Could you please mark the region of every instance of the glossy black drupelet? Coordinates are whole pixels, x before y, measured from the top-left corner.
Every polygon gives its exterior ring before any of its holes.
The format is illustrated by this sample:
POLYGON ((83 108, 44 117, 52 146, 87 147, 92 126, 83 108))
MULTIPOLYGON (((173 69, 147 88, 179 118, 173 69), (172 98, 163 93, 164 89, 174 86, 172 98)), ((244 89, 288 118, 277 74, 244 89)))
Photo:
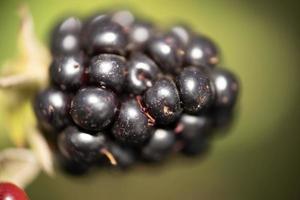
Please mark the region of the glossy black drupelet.
POLYGON ((171 74, 178 74, 180 71, 181 67, 183 63, 184 52, 181 48, 177 39, 173 36, 169 34, 165 34, 167 35, 157 35, 154 37, 148 42, 147 51, 150 56, 159 66, 164 72, 171 74))
POLYGON ((51 53, 56 56, 59 55, 70 55, 78 53, 81 51, 80 47, 80 35, 82 27, 82 23, 81 22, 78 18, 74 17, 70 17, 65 19, 56 26, 52 33, 50 47, 51 45, 51 53))
POLYGON ((172 35, 178 39, 181 45, 184 49, 188 46, 192 39, 194 35, 194 34, 191 29, 186 25, 182 24, 178 24, 173 26, 172 26, 170 30, 170 34, 172 35))
POLYGON ((71 106, 70 113, 73 120, 78 126, 84 129, 91 131, 98 131, 102 130, 110 124, 114 119, 118 104, 116 96, 111 92, 107 90, 99 88, 93 87, 89 87, 79 90, 74 97, 71 102, 71 106))
POLYGON ((63 92, 53 88, 48 88, 38 93, 35 99, 34 104, 34 109, 36 117, 37 118, 39 123, 42 127, 48 131, 57 131, 62 129, 70 123, 70 119, 68 114, 69 110, 69 99, 68 95, 63 92))
POLYGON ((186 114, 183 114, 180 119, 174 131, 175 131, 183 146, 182 151, 184 153, 190 155, 196 155, 202 153, 208 146, 209 142, 209 138, 213 129, 213 124, 212 119, 204 115, 199 116, 195 116, 186 114))
POLYGON ((106 139, 103 133, 89 134, 91 133, 84 132, 73 126, 69 126, 71 127, 68 127, 59 135, 58 140, 58 146, 61 153, 65 158, 78 162, 90 163, 95 161, 101 157, 102 156, 101 151, 102 149, 107 147, 106 143, 106 139))
POLYGON ((149 88, 145 93, 143 97, 143 101, 145 105, 147 112, 155 119, 155 123, 162 125, 166 125, 171 123, 175 121, 180 115, 182 111, 182 109, 180 105, 180 100, 178 91, 175 84, 172 80, 166 78, 162 78, 162 79, 157 80, 153 87, 149 88))
POLYGON ((188 113, 198 114, 196 113, 198 113, 211 104, 213 100, 213 91, 212 87, 211 82, 207 74, 204 73, 199 69, 195 67, 187 67, 189 68, 185 68, 177 78, 177 84, 180 96, 184 110, 188 113))
POLYGON ((108 146, 108 150, 112 155, 115 159, 119 168, 126 169, 130 168, 135 162, 136 161, 136 157, 134 152, 133 149, 131 149, 125 146, 126 145, 121 145, 116 143, 110 142, 108 146))
POLYGON ((129 42, 128 49, 132 51, 140 51, 145 50, 146 47, 148 43, 154 35, 156 31, 154 25, 148 22, 142 22, 141 21, 133 23, 129 30, 129 42))
POLYGON ((124 86, 127 70, 127 65, 126 61, 124 57, 112 54, 100 54, 100 55, 93 57, 90 64, 89 69, 89 82, 93 84, 94 85, 100 86, 104 86, 118 92, 122 92, 121 91, 124 86))
POLYGON ((176 132, 176 133, 182 140, 187 141, 192 141, 196 139, 196 138, 208 136, 212 130, 213 126, 213 122, 211 118, 205 115, 200 115, 198 116, 186 114, 183 114, 180 118, 174 131, 176 132))
POLYGON ((84 59, 82 54, 77 54, 72 55, 68 55, 55 57, 52 62, 50 66, 50 74, 51 80, 63 90, 67 90, 72 91, 77 89, 83 85, 84 85, 86 76, 85 72, 84 63, 84 59))
POLYGON ((153 130, 153 134, 149 141, 141 150, 141 154, 142 158, 148 161, 160 161, 164 159, 171 152, 176 140, 173 131, 169 130, 159 129, 153 130))
POLYGON ((235 104, 238 96, 239 88, 239 83, 237 77, 231 72, 225 69, 218 68, 212 72, 212 81, 215 87, 216 96, 215 105, 219 107, 233 107, 235 104))
POLYGON ((128 92, 137 95, 142 94, 144 91, 153 86, 154 82, 155 82, 160 71, 156 64, 147 56, 141 53, 133 53, 130 58, 128 62, 128 71, 127 80, 126 84, 128 92))
POLYGON ((131 145, 140 145, 144 143, 151 135, 151 127, 148 120, 147 116, 143 113, 138 103, 135 99, 131 99, 124 101, 121 106, 119 114, 115 121, 115 122, 112 128, 112 132, 114 136, 119 142, 131 145))
POLYGON ((200 66, 205 66, 212 67, 219 63, 220 57, 218 47, 213 42, 213 41, 208 38, 204 36, 197 36, 193 38, 192 38, 188 45, 187 46, 185 57, 185 61, 186 65, 200 66))
POLYGON ((111 53, 123 55, 126 53, 126 47, 128 43, 128 36, 123 27, 118 24, 107 19, 106 16, 99 16, 99 19, 90 24, 91 27, 88 27, 85 34, 83 34, 85 39, 84 38, 84 43, 86 50, 87 54, 92 55, 96 55, 102 53, 111 53))

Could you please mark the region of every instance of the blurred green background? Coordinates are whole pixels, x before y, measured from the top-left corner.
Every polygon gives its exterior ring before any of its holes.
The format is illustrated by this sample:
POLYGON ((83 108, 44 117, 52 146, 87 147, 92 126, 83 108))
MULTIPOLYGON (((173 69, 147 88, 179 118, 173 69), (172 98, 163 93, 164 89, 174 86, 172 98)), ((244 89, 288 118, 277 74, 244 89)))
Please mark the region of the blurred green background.
MULTIPOLYGON (((223 200, 284 199, 293 200, 300 199, 300 133, 299 129, 300 115, 300 87, 299 80, 300 68, 299 64, 300 50, 299 5, 298 1, 246 0, 228 0, 208 1, 186 0, 182 1, 156 0, 133 0, 129 1, 95 0, 53 0, 49 1, 33 0, 27 0, 34 18, 38 37, 47 44, 48 33, 57 18, 72 12, 81 16, 98 9, 125 7, 132 9, 142 16, 147 17, 165 26, 177 21, 185 21, 198 31, 202 31, 215 39, 222 49, 225 66, 234 71, 240 77, 242 84, 242 92, 239 105, 239 113, 230 132, 224 137, 217 137, 213 142, 212 147, 208 154, 202 158, 188 159, 180 157, 170 160, 162 166, 154 167, 139 167, 126 173, 101 170, 86 177, 74 178, 59 173, 56 178, 50 178, 43 174, 31 185, 27 189, 32 200, 46 200, 117 199, 127 200, 138 199, 151 200, 155 199, 190 200, 202 199, 209 200, 223 200)), ((16 38, 18 27, 18 18, 15 10, 22 1, 16 0, 0 0, 0 64, 15 54, 16 38)))

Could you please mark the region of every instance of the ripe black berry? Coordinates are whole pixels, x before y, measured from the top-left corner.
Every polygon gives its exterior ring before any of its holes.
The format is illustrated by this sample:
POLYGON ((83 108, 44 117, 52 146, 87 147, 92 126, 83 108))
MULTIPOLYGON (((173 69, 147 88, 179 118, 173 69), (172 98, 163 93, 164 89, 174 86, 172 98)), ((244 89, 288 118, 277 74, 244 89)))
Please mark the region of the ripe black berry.
POLYGON ((73 54, 75 55, 68 55, 56 57, 54 58, 50 67, 50 76, 53 82, 57 85, 63 90, 73 90, 78 89, 82 84, 83 86, 85 75, 85 71, 83 63, 83 56, 79 54, 77 55, 73 54))
POLYGON ((78 18, 74 17, 69 17, 64 20, 53 30, 51 38, 51 51, 53 55, 61 55, 72 54, 80 52, 80 34, 82 26, 81 22, 78 18))
POLYGON ((81 131, 75 127, 71 126, 67 127, 62 133, 61 132, 58 138, 58 146, 60 151, 65 158, 78 162, 90 163, 95 161, 101 157, 101 150, 105 148, 106 148, 106 139, 103 133, 99 133, 92 135, 88 133, 81 131))
POLYGON ((56 26, 51 39, 51 51, 53 59, 49 72, 51 80, 50 87, 37 95, 34 106, 35 113, 43 131, 62 133, 45 135, 49 143, 58 144, 58 153, 65 167, 69 172, 84 173, 95 164, 106 164, 107 158, 112 165, 116 165, 121 168, 127 168, 133 164, 139 159, 146 161, 161 161, 172 152, 182 152, 188 155, 198 155, 209 147, 212 132, 222 127, 222 134, 232 120, 232 108, 236 101, 239 88, 237 78, 230 72, 223 69, 219 69, 217 65, 220 59, 218 46, 211 40, 202 34, 195 33, 193 29, 183 24, 178 24, 171 27, 165 32, 151 22, 138 20, 129 10, 111 10, 107 12, 96 13, 83 22, 74 17, 67 18, 56 26))
POLYGON ((151 127, 148 120, 147 116, 142 112, 140 107, 138 103, 135 99, 129 99, 122 103, 120 110, 120 112, 113 126, 112 131, 114 136, 118 141, 129 144, 138 145, 143 144, 151 135, 151 127))
POLYGON ((106 20, 105 17, 98 20, 101 21, 91 25, 93 26, 86 35, 86 48, 88 54, 91 55, 96 55, 102 53, 113 53, 123 55, 125 54, 125 49, 127 45, 128 41, 127 33, 125 31, 122 26, 109 20, 106 20))
POLYGON ((238 95, 239 86, 238 81, 234 74, 224 69, 217 69, 212 72, 212 80, 215 86, 216 98, 215 104, 220 107, 230 107, 234 106, 235 103, 238 95))
POLYGON ((171 151, 175 143, 175 136, 173 132, 169 130, 159 129, 158 129, 154 131, 152 136, 148 143, 142 148, 141 152, 143 159, 150 161, 159 161, 164 159, 171 151))
POLYGON ((185 68, 177 78, 177 83, 181 100, 183 105, 184 110, 189 113, 198 113, 206 107, 211 104, 213 99, 213 95, 211 85, 211 83, 207 75, 197 68, 193 67, 187 67, 189 68, 185 68))
POLYGON ((165 125, 173 122, 178 118, 182 111, 180 104, 180 100, 178 92, 176 87, 173 81, 169 79, 165 78, 164 78, 157 80, 153 87, 149 88, 145 93, 143 99, 146 108, 149 113, 155 120, 157 124, 165 125))
POLYGON ((141 53, 135 53, 133 54, 132 54, 129 60, 128 67, 127 84, 127 88, 128 92, 135 94, 142 94, 148 88, 152 87, 154 83, 157 78, 157 76, 160 71, 156 64, 149 58, 145 55, 141 53))
POLYGON ((208 38, 203 36, 197 36, 199 37, 195 37, 192 39, 187 47, 185 58, 185 61, 187 65, 200 66, 212 66, 216 65, 219 61, 219 54, 217 46, 208 38))
POLYGON ((148 45, 147 50, 150 56, 159 66, 164 72, 172 74, 176 74, 180 72, 180 69, 183 63, 183 57, 184 53, 179 44, 177 38, 176 38, 169 34, 165 35, 158 35, 154 37, 149 41, 148 45))
POLYGON ((61 91, 58 90, 53 88, 48 88, 38 93, 35 99, 34 104, 34 110, 39 123, 42 127, 48 131, 54 131, 63 129, 66 125, 68 125, 70 121, 68 116, 69 108, 69 99, 67 95, 61 91))
POLYGON ((116 97, 113 93, 107 90, 99 88, 92 87, 88 87, 80 90, 78 92, 74 97, 71 103, 71 107, 70 114, 74 121, 78 126, 87 130, 94 131, 98 131, 103 129, 109 125, 113 121, 115 114, 117 110, 117 105, 118 105, 116 97))
POLYGON ((95 84, 99 86, 104 86, 116 91, 120 92, 122 88, 124 85, 125 80, 127 71, 127 64, 125 58, 117 55, 111 54, 100 54, 100 55, 93 57, 89 68, 89 78, 90 82, 95 84))

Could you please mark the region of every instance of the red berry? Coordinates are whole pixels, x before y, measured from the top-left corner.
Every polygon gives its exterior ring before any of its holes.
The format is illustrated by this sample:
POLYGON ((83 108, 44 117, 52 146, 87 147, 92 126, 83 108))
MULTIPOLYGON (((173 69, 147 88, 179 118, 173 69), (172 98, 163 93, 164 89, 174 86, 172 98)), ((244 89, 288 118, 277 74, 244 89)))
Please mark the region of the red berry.
POLYGON ((29 199, 26 194, 22 189, 15 185, 11 183, 0 183, 0 200, 29 200, 29 199))

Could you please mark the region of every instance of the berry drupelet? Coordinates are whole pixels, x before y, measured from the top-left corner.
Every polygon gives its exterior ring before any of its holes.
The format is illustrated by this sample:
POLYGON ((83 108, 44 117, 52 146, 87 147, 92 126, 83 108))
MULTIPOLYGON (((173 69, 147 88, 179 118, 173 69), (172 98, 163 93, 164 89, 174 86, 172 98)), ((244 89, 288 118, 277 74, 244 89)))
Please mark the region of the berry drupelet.
POLYGON ((183 47, 186 48, 189 43, 190 43, 192 38, 193 38, 193 33, 191 29, 186 25, 179 24, 177 25, 172 26, 170 30, 170 34, 177 38, 183 47))
POLYGON ((206 107, 212 103, 213 97, 213 93, 211 83, 209 77, 199 69, 195 67, 190 67, 183 69, 183 70, 177 78, 177 84, 179 91, 184 110, 188 113, 192 113, 196 114, 203 110, 206 107))
POLYGON ((63 90, 66 90, 73 91, 79 88, 83 85, 84 85, 86 76, 85 73, 84 63, 84 59, 82 54, 76 54, 78 55, 73 55, 59 56, 54 58, 51 65, 50 66, 50 74, 51 80, 63 90))
POLYGON ((118 92, 121 92, 122 88, 123 88, 126 76, 127 70, 127 65, 126 61, 124 57, 112 54, 100 54, 100 55, 93 57, 90 64, 89 69, 89 79, 90 83, 91 83, 98 86, 104 86, 118 92))
POLYGON ((175 143, 175 137, 174 133, 170 130, 159 129, 155 129, 153 133, 151 138, 147 144, 141 149, 141 154, 142 158, 148 161, 160 161, 164 159, 171 152, 173 147, 175 143))
POLYGON ((200 137, 208 136, 210 132, 211 132, 213 127, 212 128, 213 123, 210 117, 204 115, 194 116, 196 115, 183 114, 180 118, 174 131, 183 141, 192 141, 200 137))
POLYGON ((140 145, 144 143, 151 135, 151 127, 149 121, 146 114, 142 111, 138 103, 135 99, 129 99, 122 103, 119 114, 112 128, 112 131, 114 136, 118 141, 131 145, 140 145))
POLYGON ((90 28, 89 32, 86 33, 86 50, 89 55, 96 55, 102 53, 113 53, 123 55, 125 55, 126 51, 126 47, 128 43, 128 36, 123 27, 116 23, 111 21, 112 20, 106 20, 105 17, 100 19, 99 18, 99 22, 95 23, 92 28, 90 28))
POLYGON ((187 46, 185 57, 185 62, 187 65, 200 66, 205 66, 212 67, 218 64, 220 58, 219 57, 219 52, 217 46, 208 38, 204 36, 195 36, 197 37, 193 37, 187 46))
POLYGON ((74 97, 71 102, 70 114, 74 122, 80 127, 87 130, 94 131, 98 131, 102 130, 110 124, 113 120, 115 116, 117 109, 118 103, 115 94, 107 90, 100 88, 90 87, 80 89, 74 97))
MULTIPOLYGON (((133 149, 130 148, 124 145, 113 142, 110 142, 108 145, 108 150, 114 158, 116 161, 118 167, 122 169, 127 169, 131 167, 135 162, 136 161, 136 157, 133 149)), ((110 164, 111 166, 111 163, 110 164)))
POLYGON ((82 27, 82 23, 81 22, 78 18, 74 17, 70 17, 65 19, 60 23, 56 26, 52 33, 51 40, 51 49, 52 55, 62 55, 78 53, 81 51, 80 44, 80 35, 82 27))
POLYGON ((136 95, 137 95, 141 94, 149 88, 151 88, 156 80, 158 75, 160 72, 159 68, 157 66, 150 58, 145 55, 141 53, 133 53, 130 58, 128 62, 128 66, 127 85, 127 91, 136 95))
POLYGON ((180 71, 181 67, 183 63, 183 59, 184 53, 180 46, 177 38, 169 34, 165 34, 167 35, 157 35, 154 37, 148 42, 147 51, 150 56, 159 66, 164 72, 171 74, 178 74, 180 71))
POLYGON ((237 79, 233 73, 229 71, 224 69, 218 68, 212 72, 212 80, 215 87, 216 97, 215 105, 221 107, 233 107, 237 99, 239 88, 239 84, 237 79))
POLYGON ((203 115, 199 116, 185 114, 183 115, 182 115, 174 131, 176 133, 182 144, 182 151, 184 154, 191 155, 197 155, 201 153, 208 147, 209 143, 209 137, 212 131, 212 120, 208 117, 203 115))
POLYGON ((106 139, 103 133, 100 132, 93 135, 79 130, 79 129, 73 126, 69 126, 71 127, 68 127, 59 135, 58 140, 58 145, 59 149, 63 156, 69 160, 74 160, 72 161, 81 163, 79 162, 89 163, 94 162, 98 159, 99 159, 101 155, 101 151, 103 151, 106 147, 106 139))
POLYGON ((143 99, 147 112, 154 118, 156 123, 162 125, 166 125, 171 123, 175 121, 180 115, 182 111, 182 107, 181 109, 179 94, 175 84, 173 81, 167 78, 164 78, 157 80, 155 84, 145 92, 143 99))
POLYGON ((34 111, 40 125, 46 130, 51 132, 63 129, 65 127, 70 123, 70 119, 68 114, 69 110, 69 99, 68 95, 61 91, 54 88, 48 88, 38 93, 35 99, 34 104, 34 111))
POLYGON ((144 50, 147 44, 156 32, 154 25, 148 22, 144 22, 141 21, 133 23, 129 30, 129 44, 128 46, 129 50, 133 51, 133 50, 137 51, 138 50, 144 50))

